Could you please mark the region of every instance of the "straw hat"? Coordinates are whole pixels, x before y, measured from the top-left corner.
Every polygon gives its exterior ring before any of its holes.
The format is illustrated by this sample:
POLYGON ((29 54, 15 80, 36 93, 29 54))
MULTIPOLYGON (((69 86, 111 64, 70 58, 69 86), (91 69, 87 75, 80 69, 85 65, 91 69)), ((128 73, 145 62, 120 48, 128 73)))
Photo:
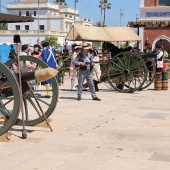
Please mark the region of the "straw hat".
POLYGON ((90 43, 82 43, 82 48, 85 49, 91 49, 92 48, 90 43))

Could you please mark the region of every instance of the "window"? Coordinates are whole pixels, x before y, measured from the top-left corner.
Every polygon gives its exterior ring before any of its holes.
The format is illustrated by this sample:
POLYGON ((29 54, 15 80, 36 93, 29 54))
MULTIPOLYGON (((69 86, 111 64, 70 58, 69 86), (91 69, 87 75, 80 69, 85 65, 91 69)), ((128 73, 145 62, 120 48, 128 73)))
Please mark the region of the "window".
POLYGON ((72 18, 71 14, 70 16, 69 14, 69 18, 72 18))
POLYGON ((36 11, 34 11, 34 16, 36 16, 36 11))
POLYGON ((65 15, 65 17, 68 17, 68 15, 65 15))
POLYGON ((20 30, 20 25, 16 25, 16 30, 20 30))
POLYGON ((26 11, 26 16, 29 16, 29 11, 26 11))
POLYGON ((170 6, 170 0, 159 0, 159 6, 170 6))
POLYGON ((25 25, 25 30, 29 30, 29 25, 25 25))
POLYGON ((20 10, 19 12, 19 16, 23 15, 22 14, 20 10))
POLYGON ((40 25, 40 30, 44 30, 44 25, 40 25))

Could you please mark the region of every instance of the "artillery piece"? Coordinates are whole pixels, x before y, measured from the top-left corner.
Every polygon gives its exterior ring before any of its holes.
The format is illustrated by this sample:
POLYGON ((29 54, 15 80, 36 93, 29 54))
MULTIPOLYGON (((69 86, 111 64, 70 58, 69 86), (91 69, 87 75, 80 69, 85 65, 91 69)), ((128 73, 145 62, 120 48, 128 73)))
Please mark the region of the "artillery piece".
POLYGON ((155 54, 150 54, 150 55, 142 53, 143 52, 128 52, 127 49, 120 49, 114 45, 110 43, 104 43, 106 49, 107 47, 111 52, 112 57, 113 58, 108 61, 107 61, 105 73, 104 72, 103 77, 101 80, 105 78, 111 87, 120 92, 124 92, 125 93, 129 92, 133 92, 137 90, 142 90, 146 88, 154 81, 155 77, 156 69, 155 58, 156 58, 155 54))
POLYGON ((34 72, 44 69, 49 67, 44 62, 38 59, 31 56, 20 56, 21 68, 22 72, 21 76, 22 80, 22 97, 20 97, 20 92, 18 83, 17 68, 17 63, 14 58, 10 60, 4 64, 0 63, 0 120, 0 136, 9 130, 14 124, 18 125, 22 125, 22 121, 19 115, 20 109, 20 103, 23 102, 24 106, 25 115, 25 119, 24 121, 26 126, 34 126, 42 122, 51 115, 55 108, 58 100, 58 85, 55 78, 50 78, 51 84, 50 89, 46 90, 43 86, 40 91, 33 88, 36 84, 38 82, 34 80, 34 72), (26 67, 26 62, 31 62, 34 66, 33 71, 26 67), (36 100, 42 107, 45 118, 41 113, 41 111, 37 105, 36 100), (32 94, 36 92, 41 92, 41 98, 36 97, 32 94), (47 95, 48 93, 48 99, 47 95))
MULTIPOLYGON (((33 126, 38 124, 46 119, 51 115, 55 108, 58 100, 58 85, 55 78, 50 78, 51 85, 47 91, 44 87, 37 91, 41 92, 42 98, 36 98, 34 94, 37 90, 33 87, 38 83, 34 80, 34 72, 44 69, 48 67, 44 62, 38 59, 31 56, 20 56, 17 51, 17 59, 13 58, 4 64, 0 63, 0 137, 9 130, 14 124, 20 125, 33 126), (25 115, 23 121, 20 120, 24 117, 19 115, 21 105, 24 105, 25 115), (26 62, 31 62, 35 66, 31 74, 31 70, 26 67, 26 62), (21 65, 18 65, 20 59, 21 65), (17 68, 21 68, 17 71, 17 68), (22 81, 21 78, 25 78, 22 81), (41 105, 43 107, 38 107, 41 105), (22 72, 22 75, 19 73, 22 72), (48 98, 45 96, 48 95, 48 98), (19 88, 22 87, 22 89, 19 88), (21 95, 22 92, 22 97, 21 95)), ((5 14, 0 13, 0 23, 6 23, 11 22, 9 23, 22 22, 32 22, 35 20, 31 17, 27 17, 23 16, 18 17, 17 15, 5 14)), ((14 35, 14 43, 20 43, 20 39, 19 35, 14 35)), ((18 46, 17 49, 18 52, 18 46)))

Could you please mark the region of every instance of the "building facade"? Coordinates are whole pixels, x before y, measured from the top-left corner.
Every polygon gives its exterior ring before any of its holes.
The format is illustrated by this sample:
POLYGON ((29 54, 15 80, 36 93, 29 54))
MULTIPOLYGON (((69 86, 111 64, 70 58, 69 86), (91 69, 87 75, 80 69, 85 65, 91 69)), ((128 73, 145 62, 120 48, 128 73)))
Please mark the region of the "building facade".
MULTIPOLYGON (((30 16, 30 15, 34 18, 34 22, 18 23, 9 23, 8 26, 8 31, 2 30, 0 32, 1 37, 3 37, 3 42, 5 42, 9 43, 13 41, 13 35, 18 34, 22 37, 21 38, 22 43, 28 43, 31 45, 33 45, 42 41, 45 39, 45 36, 53 36, 58 38, 58 43, 62 46, 66 43, 65 40, 66 35, 74 24, 78 25, 91 26, 92 26, 92 20, 83 18, 80 18, 79 15, 78 10, 71 8, 67 6, 49 2, 48 0, 39 0, 39 4, 36 0, 20 0, 20 2, 9 2, 7 5, 8 13, 10 14, 14 14, 22 16, 30 16)), ((66 42, 68 43, 66 44, 70 43, 72 42, 66 42)))
POLYGON ((137 21, 140 22, 144 25, 144 28, 140 28, 140 36, 143 41, 142 48, 145 49, 147 44, 151 44, 153 50, 155 48, 155 44, 158 43, 165 49, 168 51, 170 51, 170 0, 141 0, 140 3, 140 19, 137 21))

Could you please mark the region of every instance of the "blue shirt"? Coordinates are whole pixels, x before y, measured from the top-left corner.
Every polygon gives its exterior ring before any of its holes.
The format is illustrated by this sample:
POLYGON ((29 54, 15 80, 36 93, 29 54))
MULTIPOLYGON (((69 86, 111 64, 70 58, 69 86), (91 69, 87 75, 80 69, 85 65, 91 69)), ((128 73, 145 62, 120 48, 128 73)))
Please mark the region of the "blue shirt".
POLYGON ((51 48, 47 48, 49 49, 44 49, 42 52, 42 59, 48 66, 54 68, 55 70, 57 66, 55 56, 56 56, 55 51, 51 48))

